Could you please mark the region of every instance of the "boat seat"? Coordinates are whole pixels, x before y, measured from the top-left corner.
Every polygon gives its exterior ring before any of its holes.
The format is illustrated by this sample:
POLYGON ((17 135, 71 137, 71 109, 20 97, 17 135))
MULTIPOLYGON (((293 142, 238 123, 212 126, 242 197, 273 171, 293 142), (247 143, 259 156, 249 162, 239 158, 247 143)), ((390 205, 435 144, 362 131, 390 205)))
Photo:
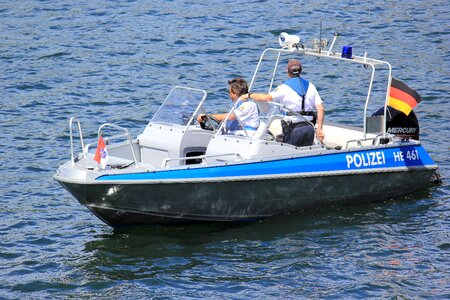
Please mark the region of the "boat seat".
POLYGON ((267 129, 267 124, 265 120, 260 120, 260 124, 258 128, 253 136, 254 139, 261 139, 265 133, 267 129))
POLYGON ((281 134, 282 133, 281 122, 282 116, 272 116, 268 121, 266 120, 260 120, 260 125, 257 130, 255 134, 254 133, 253 138, 258 139, 266 139, 267 135, 267 133, 273 137, 273 138, 281 134))
POLYGON ((281 134, 282 134, 282 130, 281 123, 282 117, 280 116, 274 116, 271 120, 268 130, 274 137, 276 137, 281 134))

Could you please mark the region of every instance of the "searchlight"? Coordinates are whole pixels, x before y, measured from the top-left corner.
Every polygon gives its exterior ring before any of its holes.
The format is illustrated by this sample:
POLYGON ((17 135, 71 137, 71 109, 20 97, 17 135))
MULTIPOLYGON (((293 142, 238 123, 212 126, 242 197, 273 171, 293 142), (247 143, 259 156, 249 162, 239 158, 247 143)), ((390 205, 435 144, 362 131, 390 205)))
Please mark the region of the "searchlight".
POLYGON ((279 43, 282 48, 292 49, 294 46, 298 46, 298 45, 300 42, 300 37, 296 35, 291 35, 285 32, 281 32, 279 36, 279 43))

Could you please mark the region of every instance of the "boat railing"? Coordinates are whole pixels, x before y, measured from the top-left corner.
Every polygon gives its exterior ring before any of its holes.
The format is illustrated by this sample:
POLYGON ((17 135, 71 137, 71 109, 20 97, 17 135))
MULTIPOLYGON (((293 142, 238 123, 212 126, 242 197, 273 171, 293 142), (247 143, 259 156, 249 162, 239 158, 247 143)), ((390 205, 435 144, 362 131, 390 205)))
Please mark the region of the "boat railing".
POLYGON ((268 102, 268 104, 272 106, 277 107, 282 111, 284 111, 293 116, 301 117, 302 118, 304 122, 308 123, 310 126, 314 127, 314 124, 307 118, 303 115, 296 111, 292 110, 281 104, 276 102, 268 102))
POLYGON ((348 150, 350 145, 350 144, 355 143, 357 147, 367 146, 362 143, 366 142, 371 141, 371 145, 378 146, 381 144, 385 144, 392 143, 393 141, 393 136, 391 135, 383 136, 382 134, 374 137, 368 137, 360 139, 347 140, 345 145, 344 150, 348 150))
POLYGON ((242 159, 241 155, 238 153, 224 153, 226 154, 208 155, 209 156, 203 155, 187 157, 167 158, 163 159, 161 166, 161 168, 165 168, 167 167, 167 163, 171 161, 182 161, 199 159, 204 160, 208 158, 212 158, 228 156, 235 156, 240 160, 242 159))
POLYGON ((132 141, 132 137, 128 129, 125 128, 114 124, 108 123, 104 123, 99 127, 98 132, 98 137, 99 139, 102 134, 102 130, 106 127, 110 127, 114 129, 120 130, 124 132, 123 134, 119 134, 108 137, 105 137, 105 142, 109 141, 113 139, 126 138, 128 141, 131 148, 131 152, 134 160, 135 166, 138 167, 139 163, 134 149, 132 141))
MULTIPOLYGON (((282 104, 270 101, 271 102, 263 102, 267 105, 272 108, 277 108, 277 114, 272 111, 266 114, 264 117, 268 122, 266 122, 264 130, 258 128, 257 132, 259 132, 252 137, 258 138, 264 134, 270 126, 271 120, 278 116, 283 116, 287 115, 300 117, 307 123, 314 128, 314 124, 310 120, 300 113, 290 109, 282 104)), ((219 127, 216 134, 221 134, 224 130, 224 128, 231 115, 238 105, 243 100, 238 99, 234 104, 227 114, 224 120, 219 127)), ((235 115, 235 118, 238 122, 243 131, 245 136, 249 137, 248 133, 245 129, 245 127, 240 119, 235 115)), ((260 127, 264 125, 260 115, 260 127)))
POLYGON ((69 121, 70 142, 71 152, 71 162, 73 166, 75 163, 74 149, 73 142, 73 123, 76 122, 77 124, 79 135, 80 140, 82 148, 82 155, 84 159, 87 155, 86 149, 85 149, 83 137, 82 133, 81 124, 77 119, 76 117, 71 117, 69 121))
POLYGON ((363 138, 361 139, 355 139, 346 141, 346 143, 344 149, 344 150, 348 150, 351 144, 354 143, 355 143, 357 147, 361 147, 363 146, 363 142, 372 141, 373 143, 374 138, 363 138))
POLYGON ((226 130, 227 122, 232 114, 234 114, 235 117, 242 129, 246 137, 247 136, 248 138, 249 134, 248 135, 247 131, 243 125, 242 122, 234 113, 234 111, 238 106, 242 101, 243 102, 239 97, 234 103, 230 110, 228 112, 225 118, 221 123, 219 127, 215 133, 218 134, 223 132, 226 130))
POLYGON ((268 48, 263 51, 258 62, 249 86, 249 91, 251 91, 256 80, 257 75, 260 70, 260 67, 267 53, 275 53, 277 56, 273 70, 268 92, 269 93, 272 91, 273 83, 279 66, 281 54, 299 54, 318 58, 330 59, 342 62, 351 63, 362 65, 366 68, 371 68, 371 74, 366 98, 364 107, 363 132, 364 138, 368 134, 367 129, 367 121, 369 102, 371 98, 371 95, 375 74, 376 67, 383 66, 387 69, 388 75, 388 79, 384 103, 383 130, 384 137, 386 137, 386 112, 389 96, 392 74, 392 67, 388 62, 367 57, 367 53, 365 53, 363 57, 354 55, 350 58, 343 58, 340 53, 333 52, 332 47, 334 44, 334 40, 332 45, 328 51, 321 51, 321 49, 309 49, 300 44, 296 45, 296 47, 288 48, 268 48))
MULTIPOLYGON (((260 126, 257 131, 252 137, 258 139, 263 137, 265 133, 269 132, 272 126, 275 121, 282 119, 287 115, 294 116, 302 118, 304 122, 308 124, 314 128, 314 124, 307 118, 303 115, 300 114, 300 113, 290 109, 283 105, 282 104, 270 101, 271 102, 264 102, 264 105, 269 105, 269 112, 260 117, 260 126)), ((274 132, 270 132, 272 134, 274 132)))

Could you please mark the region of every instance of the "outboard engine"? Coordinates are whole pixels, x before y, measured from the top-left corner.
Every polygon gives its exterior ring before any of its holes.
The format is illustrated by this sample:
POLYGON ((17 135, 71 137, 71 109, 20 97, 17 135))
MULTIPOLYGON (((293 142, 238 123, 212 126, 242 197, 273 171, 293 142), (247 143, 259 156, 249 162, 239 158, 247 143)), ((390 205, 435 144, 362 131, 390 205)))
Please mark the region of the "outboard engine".
MULTIPOLYGON (((404 113, 389 106, 387 106, 386 131, 397 136, 401 138, 411 138, 419 141, 419 124, 416 116, 413 110, 409 115, 404 114, 404 113)), ((372 116, 382 116, 384 113, 384 107, 380 107, 372 116)))

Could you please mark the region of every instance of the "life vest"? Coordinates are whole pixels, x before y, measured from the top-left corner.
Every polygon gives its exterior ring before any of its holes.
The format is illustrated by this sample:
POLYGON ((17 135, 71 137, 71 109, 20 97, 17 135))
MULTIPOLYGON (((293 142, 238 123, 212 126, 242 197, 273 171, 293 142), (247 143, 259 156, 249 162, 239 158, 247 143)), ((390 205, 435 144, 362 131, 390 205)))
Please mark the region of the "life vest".
POLYGON ((309 81, 306 80, 300 77, 295 77, 288 79, 284 84, 288 86, 296 92, 302 99, 302 110, 300 113, 304 112, 304 106, 305 96, 307 91, 309 87, 309 81))
POLYGON ((288 86, 292 89, 302 98, 301 111, 298 112, 299 114, 308 116, 312 116, 312 118, 311 123, 316 124, 317 117, 317 113, 313 111, 305 111, 305 96, 309 87, 310 82, 300 77, 293 77, 289 79, 284 83, 284 84, 288 86))

